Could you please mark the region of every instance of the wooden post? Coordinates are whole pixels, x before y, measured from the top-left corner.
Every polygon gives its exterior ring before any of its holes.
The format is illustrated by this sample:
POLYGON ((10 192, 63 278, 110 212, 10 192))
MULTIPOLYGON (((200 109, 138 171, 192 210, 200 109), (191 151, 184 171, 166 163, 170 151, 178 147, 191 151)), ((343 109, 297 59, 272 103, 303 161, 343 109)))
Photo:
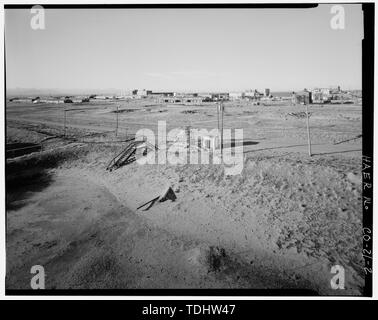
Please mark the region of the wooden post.
POLYGON ((221 112, 221 157, 223 160, 223 117, 224 109, 222 101, 220 104, 221 112))
POLYGON ((67 110, 65 108, 64 113, 64 137, 66 137, 66 114, 67 110))
POLYGON ((119 119, 118 117, 119 111, 119 107, 117 104, 116 115, 116 126, 115 135, 117 138, 118 134, 118 123, 119 119))
POLYGON ((308 152, 310 157, 312 156, 311 149, 310 131, 309 122, 309 120, 308 105, 309 104, 305 103, 306 109, 306 118, 307 130, 308 146, 308 152))
POLYGON ((217 123, 218 133, 220 128, 219 125, 219 118, 220 104, 218 104, 217 107, 217 123))
POLYGON ((186 142, 189 149, 191 143, 190 130, 191 127, 190 126, 186 126, 185 130, 186 132, 186 142))

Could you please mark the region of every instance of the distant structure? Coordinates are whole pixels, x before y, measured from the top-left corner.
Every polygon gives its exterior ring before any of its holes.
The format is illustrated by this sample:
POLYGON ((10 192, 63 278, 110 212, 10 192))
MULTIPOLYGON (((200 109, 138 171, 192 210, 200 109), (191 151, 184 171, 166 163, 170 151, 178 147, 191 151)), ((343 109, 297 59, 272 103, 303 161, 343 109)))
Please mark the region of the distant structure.
POLYGON ((302 90, 304 91, 297 92, 293 92, 292 97, 292 103, 295 104, 301 104, 303 105, 312 103, 312 96, 311 92, 306 89, 302 90))
POLYGON ((141 99, 150 99, 152 98, 159 103, 178 104, 198 104, 223 101, 228 101, 245 100, 250 101, 255 105, 264 104, 276 101, 292 101, 292 104, 308 104, 315 103, 319 104, 328 103, 353 103, 358 97, 350 92, 343 92, 339 86, 332 88, 316 88, 309 90, 305 89, 297 92, 293 92, 291 96, 273 96, 271 92, 270 88, 265 88, 263 93, 258 91, 257 89, 235 92, 214 92, 190 93, 167 91, 155 91, 144 89, 135 89, 130 91, 128 95, 117 97, 96 96, 96 99, 118 99, 122 98, 141 99))
POLYGON ((173 92, 155 92, 151 91, 147 94, 150 95, 155 96, 170 97, 175 96, 175 93, 173 92))
POLYGON ((353 103, 353 96, 350 92, 346 92, 341 90, 340 86, 335 87, 337 88, 316 88, 311 91, 312 95, 312 103, 320 104, 329 103, 353 103))
POLYGON ((250 90, 248 90, 244 92, 244 94, 245 98, 250 99, 254 98, 254 91, 250 90))
POLYGON ((329 88, 316 88, 311 91, 312 97, 312 103, 320 104, 330 102, 331 98, 331 92, 329 88))
POLYGON ((358 102, 358 97, 354 95, 350 92, 342 91, 339 85, 335 88, 315 88, 311 90, 304 89, 303 91, 299 92, 292 92, 292 104, 323 104, 327 103, 336 104, 347 104, 351 103, 358 102))
POLYGON ((96 95, 95 98, 97 100, 105 100, 108 98, 104 95, 96 95))
POLYGON ((255 90, 251 90, 245 91, 244 96, 249 100, 255 101, 256 102, 260 101, 264 94, 260 93, 256 88, 255 90))
POLYGON ((225 101, 229 100, 229 93, 212 93, 211 95, 211 99, 214 101, 225 101))
POLYGON ((73 100, 68 96, 67 95, 64 99, 64 103, 73 103, 73 100))
POLYGON ((40 97, 37 97, 32 99, 32 103, 35 104, 40 103, 41 99, 40 101, 40 97))
POLYGON ((133 89, 131 93, 131 97, 138 98, 145 98, 150 96, 157 97, 171 97, 175 95, 175 93, 173 92, 153 92, 152 90, 140 89, 133 89))
POLYGON ((198 96, 202 98, 203 98, 204 102, 211 102, 212 100, 212 95, 209 93, 199 93, 198 96))
POLYGON ((143 89, 141 90, 137 90, 137 96, 142 97, 146 97, 146 96, 151 94, 153 92, 150 90, 143 89))
POLYGON ((185 95, 165 96, 161 96, 157 99, 159 103, 178 104, 186 104, 184 105, 191 104, 200 104, 204 102, 208 102, 203 97, 199 96, 196 94, 185 94, 185 95))
POLYGON ((229 99, 232 100, 239 100, 244 99, 245 96, 244 92, 230 92, 229 95, 229 99))

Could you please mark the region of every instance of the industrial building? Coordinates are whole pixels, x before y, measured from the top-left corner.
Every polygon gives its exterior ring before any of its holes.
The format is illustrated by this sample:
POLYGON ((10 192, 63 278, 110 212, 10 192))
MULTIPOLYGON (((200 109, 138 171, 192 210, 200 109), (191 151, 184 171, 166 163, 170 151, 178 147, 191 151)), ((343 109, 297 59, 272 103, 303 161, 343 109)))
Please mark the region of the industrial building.
POLYGON ((312 99, 312 103, 316 103, 318 104, 330 102, 331 98, 331 90, 328 88, 316 88, 311 91, 312 99))
POLYGON ((312 103, 322 104, 325 103, 352 103, 353 101, 353 95, 348 92, 342 91, 339 86, 336 88, 318 88, 314 89, 311 91, 312 95, 312 103))
POLYGON ((229 100, 229 93, 211 93, 211 99, 214 101, 222 101, 229 100))
POLYGON ((207 102, 205 98, 191 95, 184 95, 182 96, 166 97, 162 97, 162 96, 157 99, 158 103, 177 104, 191 104, 195 105, 196 104, 200 104, 204 102, 207 102))
POLYGON ((311 92, 306 89, 302 90, 304 91, 297 92, 293 92, 292 97, 292 103, 295 104, 308 104, 312 103, 312 96, 311 92))
POLYGON ((264 95, 257 90, 256 89, 254 90, 249 90, 244 93, 245 97, 246 98, 250 100, 257 101, 259 101, 264 95))
POLYGON ((170 97, 176 96, 175 95, 175 93, 173 92, 154 92, 150 91, 152 92, 147 95, 157 96, 170 97))
POLYGON ((151 94, 152 92, 151 90, 141 89, 143 90, 138 89, 136 93, 137 96, 141 97, 145 97, 151 94))
POLYGON ((229 93, 229 99, 232 100, 239 100, 244 98, 245 96, 244 92, 233 92, 229 93))

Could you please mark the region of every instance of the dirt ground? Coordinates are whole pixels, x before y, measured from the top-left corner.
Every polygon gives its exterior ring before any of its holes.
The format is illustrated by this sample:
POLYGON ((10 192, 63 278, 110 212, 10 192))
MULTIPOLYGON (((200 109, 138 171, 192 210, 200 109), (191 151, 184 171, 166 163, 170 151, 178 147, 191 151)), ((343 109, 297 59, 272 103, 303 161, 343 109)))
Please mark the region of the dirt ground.
POLYGON ((85 105, 72 105, 67 118, 67 136, 63 138, 63 105, 8 103, 7 108, 7 142, 42 142, 44 151, 9 160, 7 164, 7 288, 30 288, 30 266, 37 264, 45 266, 47 288, 303 288, 329 295, 361 295, 364 284, 363 264, 361 250, 362 213, 361 192, 361 105, 327 105, 309 106, 313 157, 308 157, 307 150, 305 119, 294 117, 293 113, 303 112, 304 107, 279 104, 269 106, 230 102, 225 105, 224 128, 244 128, 244 168, 240 175, 226 176, 222 165, 140 165, 135 162, 111 172, 104 170, 109 161, 128 144, 124 141, 141 128, 155 129, 158 120, 166 120, 169 128, 190 126, 194 128, 217 128, 216 106, 182 106, 158 105, 143 101, 96 102, 85 105), (173 186, 177 200, 157 203, 148 210, 137 210, 138 206, 160 194, 166 186, 173 186), (345 268, 345 290, 331 290, 331 266, 338 264, 345 268), (118 135, 114 135, 117 104, 120 108, 118 135))

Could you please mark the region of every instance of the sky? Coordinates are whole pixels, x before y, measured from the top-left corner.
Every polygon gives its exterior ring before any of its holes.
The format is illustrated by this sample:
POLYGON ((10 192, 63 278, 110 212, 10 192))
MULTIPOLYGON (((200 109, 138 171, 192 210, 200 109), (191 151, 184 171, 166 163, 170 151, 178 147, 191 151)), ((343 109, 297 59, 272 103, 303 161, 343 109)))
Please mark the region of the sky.
POLYGON ((269 88, 273 91, 300 90, 304 88, 335 86, 339 85, 345 89, 361 89, 363 21, 361 5, 345 4, 345 30, 333 30, 330 25, 331 5, 323 4, 311 9, 45 9, 45 30, 32 30, 30 22, 33 15, 29 9, 5 9, 6 82, 7 89, 21 88, 105 91, 111 88, 121 92, 135 88, 142 89, 177 91, 236 91, 269 88))

